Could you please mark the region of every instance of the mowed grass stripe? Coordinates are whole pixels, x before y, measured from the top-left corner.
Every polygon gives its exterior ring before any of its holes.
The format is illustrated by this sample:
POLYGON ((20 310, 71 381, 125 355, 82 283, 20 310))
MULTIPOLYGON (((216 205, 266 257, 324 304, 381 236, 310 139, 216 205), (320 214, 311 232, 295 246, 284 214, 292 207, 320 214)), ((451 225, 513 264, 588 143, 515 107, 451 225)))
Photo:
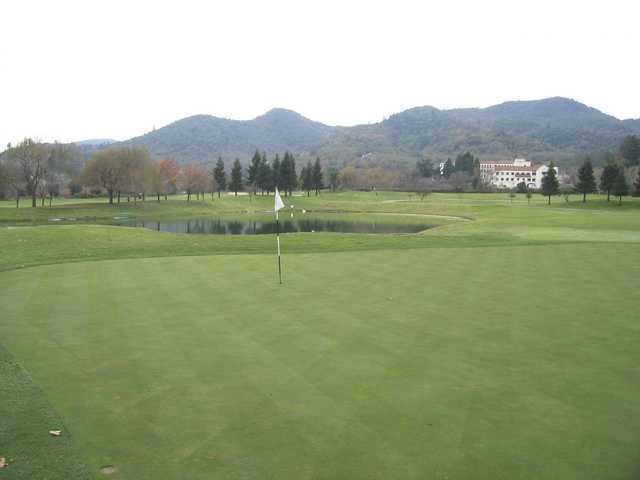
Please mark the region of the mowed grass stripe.
POLYGON ((629 478, 634 473, 639 413, 638 329, 630 306, 639 300, 633 281, 639 254, 633 246, 575 245, 546 247, 518 247, 346 253, 331 255, 304 254, 285 257, 285 286, 276 285, 274 257, 257 255, 130 260, 50 266, 0 275, 0 300, 9 307, 9 319, 0 325, 0 335, 66 417, 88 463, 95 469, 105 462, 116 464, 120 478, 461 478, 629 478), (55 341, 41 342, 38 356, 29 349, 34 337, 52 337, 55 341), (34 303, 35 291, 50 304, 48 309, 34 303), (75 372, 64 372, 76 358, 75 372))
POLYGON ((86 479, 91 478, 78 451, 74 446, 72 437, 59 415, 54 411, 40 388, 33 383, 28 373, 18 365, 6 350, 0 345, 0 416, 3 420, 0 424, 0 456, 4 457, 7 464, 0 474, 0 478, 23 479, 45 478, 86 479), (62 437, 53 437, 48 431, 62 429, 62 437))

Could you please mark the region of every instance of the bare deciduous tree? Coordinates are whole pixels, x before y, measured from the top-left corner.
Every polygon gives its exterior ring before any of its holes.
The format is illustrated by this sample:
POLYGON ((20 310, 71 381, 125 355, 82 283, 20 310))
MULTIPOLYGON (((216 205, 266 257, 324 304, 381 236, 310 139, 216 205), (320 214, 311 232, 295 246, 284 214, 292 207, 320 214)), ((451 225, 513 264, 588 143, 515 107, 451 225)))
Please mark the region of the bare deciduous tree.
POLYGON ((15 177, 14 184, 20 183, 26 192, 32 198, 32 207, 36 207, 36 200, 40 184, 42 182, 46 172, 46 165, 51 153, 46 146, 31 139, 25 139, 14 147, 10 148, 7 152, 8 161, 13 164, 15 177))

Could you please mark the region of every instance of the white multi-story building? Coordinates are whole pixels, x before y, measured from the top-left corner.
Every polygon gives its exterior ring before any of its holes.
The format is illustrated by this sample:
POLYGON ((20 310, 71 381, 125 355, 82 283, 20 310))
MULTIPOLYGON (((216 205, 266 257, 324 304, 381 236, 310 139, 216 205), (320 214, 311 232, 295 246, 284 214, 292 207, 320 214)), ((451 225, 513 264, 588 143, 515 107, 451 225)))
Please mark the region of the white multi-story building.
POLYGON ((514 166, 521 167, 530 167, 532 162, 525 159, 517 158, 513 160, 486 160, 480 161, 480 167, 482 174, 492 172, 497 167, 510 167, 514 166))
MULTIPOLYGON (((531 189, 540 189, 542 184, 542 179, 548 170, 548 166, 544 165, 533 165, 530 161, 523 159, 517 159, 510 161, 480 161, 480 169, 482 174, 486 181, 499 188, 513 188, 523 182, 531 189)), ((558 169, 554 167, 557 175, 558 169)))

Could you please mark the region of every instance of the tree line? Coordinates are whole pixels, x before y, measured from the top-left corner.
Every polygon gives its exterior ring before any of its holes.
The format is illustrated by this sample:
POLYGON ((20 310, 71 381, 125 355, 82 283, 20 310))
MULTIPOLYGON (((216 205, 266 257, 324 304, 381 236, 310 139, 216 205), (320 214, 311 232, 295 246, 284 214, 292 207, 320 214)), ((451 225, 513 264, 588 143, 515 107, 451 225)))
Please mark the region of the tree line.
MULTIPOLYGON (((582 201, 586 202, 588 194, 597 193, 599 187, 599 191, 607 194, 607 201, 609 201, 612 195, 618 198, 620 204, 622 201, 622 197, 628 195, 630 190, 627 179, 625 163, 617 162, 613 160, 608 161, 604 167, 600 176, 599 186, 596 181, 591 159, 587 157, 578 170, 577 181, 574 188, 576 192, 582 194, 583 198, 582 201)), ((638 169, 637 177, 634 183, 634 189, 633 193, 636 197, 640 195, 640 169, 638 169)))
POLYGON ((296 169, 296 160, 291 152, 285 152, 281 160, 279 153, 270 162, 265 153, 256 151, 247 169, 244 169, 239 159, 235 158, 228 176, 223 159, 219 158, 213 167, 208 169, 204 166, 196 164, 180 165, 173 160, 153 160, 145 149, 137 147, 119 147, 106 149, 96 153, 87 163, 82 175, 82 180, 85 185, 96 186, 106 190, 110 203, 119 202, 122 193, 135 198, 151 194, 155 195, 158 201, 163 196, 180 191, 184 191, 189 202, 193 194, 198 199, 208 193, 221 195, 226 189, 237 196, 239 192, 248 190, 254 194, 270 194, 277 188, 287 195, 291 195, 299 186, 308 193, 314 190, 317 196, 324 187, 322 165, 318 157, 314 164, 309 163, 303 168, 299 178, 296 169))
POLYGON ((41 143, 31 139, 26 139, 15 146, 7 145, 7 150, 0 155, 0 198, 5 198, 11 195, 15 197, 17 207, 22 196, 30 197, 32 207, 36 207, 38 198, 43 206, 46 199, 50 202, 53 197, 59 195, 65 187, 75 188, 72 181, 81 156, 76 147, 72 145, 56 143, 50 144, 41 143))
POLYGON ((10 189, 17 199, 17 207, 22 194, 32 197, 32 206, 36 207, 36 199, 40 192, 47 192, 50 198, 60 193, 63 188, 72 184, 92 191, 105 193, 110 204, 119 203, 124 196, 127 201, 146 200, 147 196, 153 195, 159 201, 171 194, 181 191, 186 193, 188 202, 194 196, 204 199, 205 193, 220 193, 228 190, 236 195, 242 191, 248 190, 254 194, 270 194, 277 188, 285 195, 290 195, 299 188, 307 192, 319 195, 324 186, 324 173, 319 157, 313 163, 309 161, 298 174, 294 155, 286 151, 282 157, 278 154, 271 160, 257 149, 247 169, 235 158, 228 176, 223 161, 220 157, 212 168, 197 164, 179 165, 174 159, 155 160, 145 148, 132 146, 107 148, 94 153, 81 170, 57 179, 62 150, 28 139, 13 147, 9 146, 0 163, 0 194, 10 189))
MULTIPOLYGON (((17 206, 22 196, 30 197, 32 206, 61 194, 106 194, 110 203, 119 202, 124 195, 130 202, 152 195, 158 199, 179 191, 185 192, 189 201, 191 197, 204 198, 205 193, 239 192, 248 191, 253 194, 271 194, 276 187, 286 196, 298 189, 318 195, 325 186, 333 191, 338 188, 371 190, 382 189, 399 189, 419 192, 436 191, 492 191, 494 187, 481 176, 479 158, 468 152, 458 155, 454 160, 448 159, 440 165, 427 158, 419 159, 414 169, 371 167, 356 168, 349 165, 339 169, 332 162, 324 169, 319 158, 307 161, 298 172, 295 156, 289 152, 269 158, 257 149, 246 169, 236 157, 228 173, 221 157, 211 168, 200 164, 179 165, 176 161, 168 159, 158 160, 152 159, 148 151, 140 147, 113 147, 95 152, 88 161, 83 163, 78 149, 71 145, 41 143, 29 138, 0 154, 0 198, 15 197, 17 206)), ((610 155, 597 183, 593 165, 590 158, 585 158, 572 185, 554 185, 558 179, 541 189, 541 193, 549 197, 561 193, 574 192, 581 193, 585 202, 587 195, 599 191, 618 198, 619 203, 626 194, 640 195, 640 171, 631 191, 626 174, 640 163, 640 138, 629 136, 622 140, 617 156, 610 155)), ((515 188, 528 194, 528 187, 524 184, 515 188)))

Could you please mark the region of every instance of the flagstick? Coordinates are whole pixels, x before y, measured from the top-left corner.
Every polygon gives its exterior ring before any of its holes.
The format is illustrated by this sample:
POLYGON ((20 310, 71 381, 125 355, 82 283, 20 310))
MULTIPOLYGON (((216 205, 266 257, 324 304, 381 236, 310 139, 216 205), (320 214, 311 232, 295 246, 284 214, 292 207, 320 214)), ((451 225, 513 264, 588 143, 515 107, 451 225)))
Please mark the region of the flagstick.
POLYGON ((276 209, 276 228, 277 246, 278 268, 279 279, 279 283, 282 284, 281 265, 280 241, 279 236, 279 219, 278 212, 276 209))

